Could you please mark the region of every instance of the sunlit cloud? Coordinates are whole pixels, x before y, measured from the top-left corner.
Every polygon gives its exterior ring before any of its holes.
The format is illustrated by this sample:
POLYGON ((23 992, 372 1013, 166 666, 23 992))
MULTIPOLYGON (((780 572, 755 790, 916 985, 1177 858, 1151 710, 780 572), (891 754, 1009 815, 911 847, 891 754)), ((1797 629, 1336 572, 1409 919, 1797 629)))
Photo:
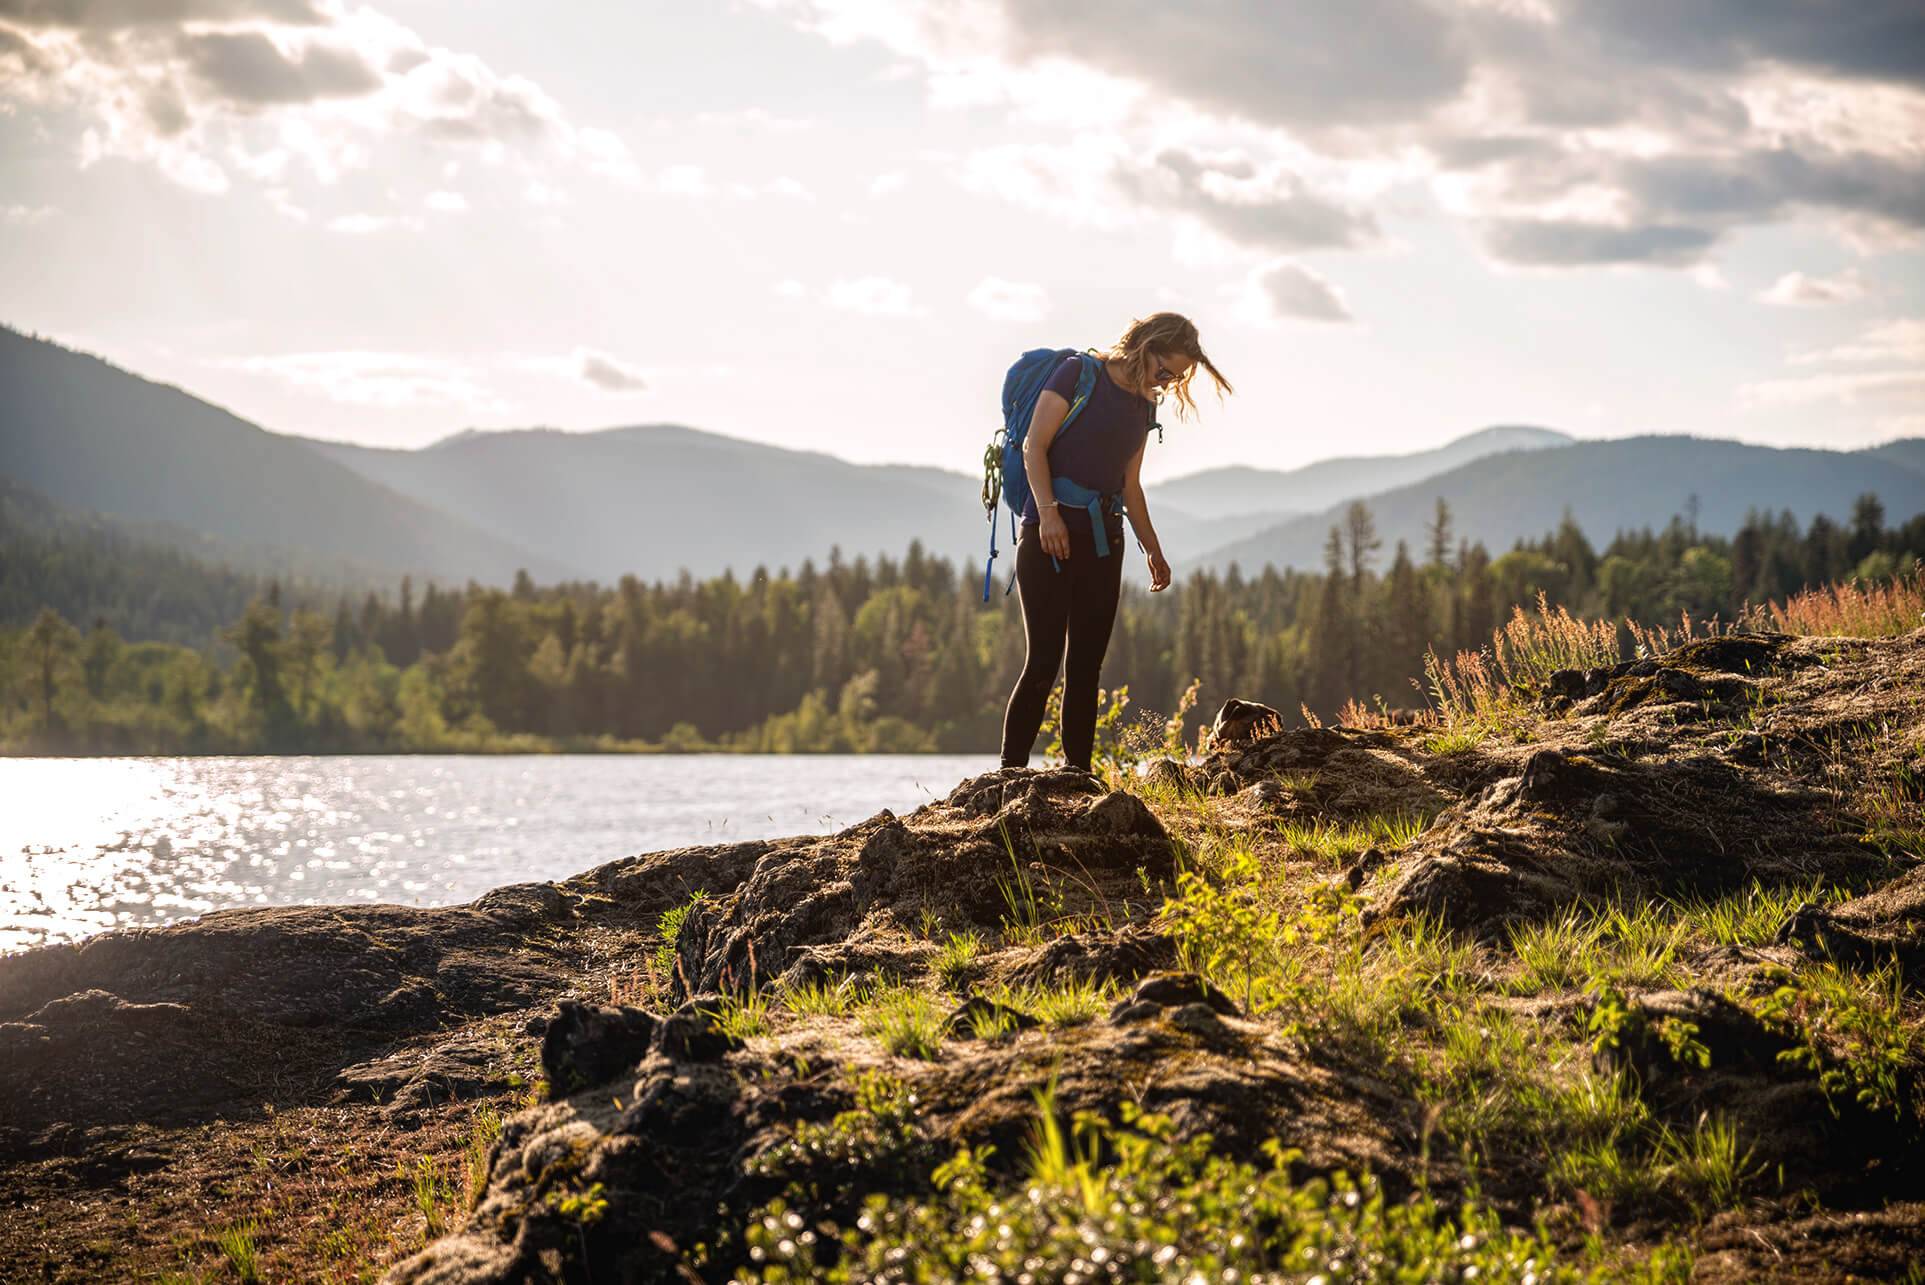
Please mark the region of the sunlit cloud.
POLYGON ((1042 285, 1008 281, 995 277, 987 277, 969 292, 966 302, 979 313, 993 321, 1020 323, 1040 321, 1048 314, 1048 295, 1042 285))
POLYGON ((1237 300, 1239 314, 1246 320, 1264 324, 1287 320, 1322 322, 1351 322, 1354 318, 1339 289, 1304 265, 1288 260, 1277 260, 1257 268, 1239 285, 1230 290, 1237 300))
POLYGON ((489 410, 503 409, 505 405, 468 362, 418 354, 359 351, 329 351, 235 358, 216 363, 229 369, 271 377, 339 403, 388 409, 442 406, 489 410))
POLYGON ((608 130, 576 124, 540 86, 471 54, 428 44, 412 30, 373 9, 329 0, 161 0, 148 6, 14 1, 0 12, 0 102, 72 108, 87 121, 79 156, 84 165, 115 158, 150 164, 182 186, 212 195, 229 189, 236 171, 268 182, 298 161, 321 183, 373 165, 375 155, 406 146, 473 151, 492 164, 573 167, 626 184, 639 181, 624 141, 608 130))
POLYGON ((825 302, 832 308, 877 317, 909 318, 922 315, 922 310, 914 304, 911 289, 907 284, 888 278, 872 276, 832 282, 826 293, 825 302))

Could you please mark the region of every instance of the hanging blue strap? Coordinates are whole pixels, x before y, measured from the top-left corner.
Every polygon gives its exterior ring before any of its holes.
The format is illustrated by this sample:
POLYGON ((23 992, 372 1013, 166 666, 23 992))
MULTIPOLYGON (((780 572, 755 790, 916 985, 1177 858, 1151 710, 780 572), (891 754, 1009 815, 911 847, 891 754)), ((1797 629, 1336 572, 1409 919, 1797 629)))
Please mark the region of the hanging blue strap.
MULTIPOLYGON (((1110 556, 1111 551, 1106 531, 1105 512, 1124 512, 1120 495, 1103 493, 1083 486, 1067 478, 1055 477, 1052 481, 1052 490, 1059 501, 1085 510, 1090 517, 1095 552, 1099 558, 1110 556)), ((1060 574, 1061 564, 1052 556, 1052 565, 1060 574)))

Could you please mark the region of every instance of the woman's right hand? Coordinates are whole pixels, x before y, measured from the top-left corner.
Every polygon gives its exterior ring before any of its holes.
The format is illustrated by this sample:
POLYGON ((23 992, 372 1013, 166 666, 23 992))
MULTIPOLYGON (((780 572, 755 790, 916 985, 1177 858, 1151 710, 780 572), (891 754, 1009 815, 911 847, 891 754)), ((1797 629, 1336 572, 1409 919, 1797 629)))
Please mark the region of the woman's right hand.
POLYGON ((1066 526, 1056 505, 1045 505, 1039 509, 1039 539, 1045 552, 1058 559, 1067 559, 1070 555, 1070 542, 1066 526))

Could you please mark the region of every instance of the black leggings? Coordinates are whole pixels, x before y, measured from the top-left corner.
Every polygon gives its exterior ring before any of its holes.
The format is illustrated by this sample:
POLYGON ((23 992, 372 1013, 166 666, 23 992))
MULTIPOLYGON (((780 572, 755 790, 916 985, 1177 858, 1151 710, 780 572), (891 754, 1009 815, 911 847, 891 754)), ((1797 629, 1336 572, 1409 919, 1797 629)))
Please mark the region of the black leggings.
POLYGON ((1024 668, 1006 707, 1000 763, 1006 767, 1026 766, 1068 645, 1060 730, 1067 764, 1088 771, 1091 766, 1100 672, 1116 615, 1124 550, 1121 519, 1112 516, 1108 523, 1109 557, 1097 558, 1089 531, 1071 527, 1071 556, 1053 566, 1051 556, 1042 548, 1036 527, 1024 526, 1016 557, 1016 577, 1024 623, 1027 650, 1024 668))

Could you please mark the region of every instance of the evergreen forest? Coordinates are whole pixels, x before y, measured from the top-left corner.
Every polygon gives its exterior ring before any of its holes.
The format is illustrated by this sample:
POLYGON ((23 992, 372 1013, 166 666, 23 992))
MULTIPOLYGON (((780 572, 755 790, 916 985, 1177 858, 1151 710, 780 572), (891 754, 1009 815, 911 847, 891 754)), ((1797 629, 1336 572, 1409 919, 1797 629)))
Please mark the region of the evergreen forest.
MULTIPOLYGON (((172 553, 150 557, 130 576, 125 548, 101 552, 77 537, 36 542, 8 537, 0 565, 0 747, 9 752, 95 754, 582 751, 993 752, 1004 702, 1024 658, 1021 616, 998 584, 985 605, 979 576, 911 546, 901 558, 805 560, 796 568, 653 583, 536 585, 525 572, 508 588, 401 583, 392 595, 252 579, 172 553)), ((1711 629, 1755 605, 1844 580, 1888 581, 1914 574, 1925 551, 1925 514, 1894 525, 1869 493, 1843 519, 1753 513, 1733 536, 1700 532, 1688 514, 1657 530, 1620 531, 1600 547, 1572 521, 1498 555, 1454 536, 1451 510, 1439 499, 1424 548, 1384 548, 1367 505, 1356 502, 1329 532, 1322 572, 1192 572, 1155 596, 1127 585, 1104 670, 1108 684, 1127 688, 1129 717, 1158 725, 1198 683, 1189 731, 1232 694, 1327 718, 1351 700, 1387 711, 1424 705, 1425 658, 1488 647, 1493 629, 1541 594, 1581 619, 1711 629)))

